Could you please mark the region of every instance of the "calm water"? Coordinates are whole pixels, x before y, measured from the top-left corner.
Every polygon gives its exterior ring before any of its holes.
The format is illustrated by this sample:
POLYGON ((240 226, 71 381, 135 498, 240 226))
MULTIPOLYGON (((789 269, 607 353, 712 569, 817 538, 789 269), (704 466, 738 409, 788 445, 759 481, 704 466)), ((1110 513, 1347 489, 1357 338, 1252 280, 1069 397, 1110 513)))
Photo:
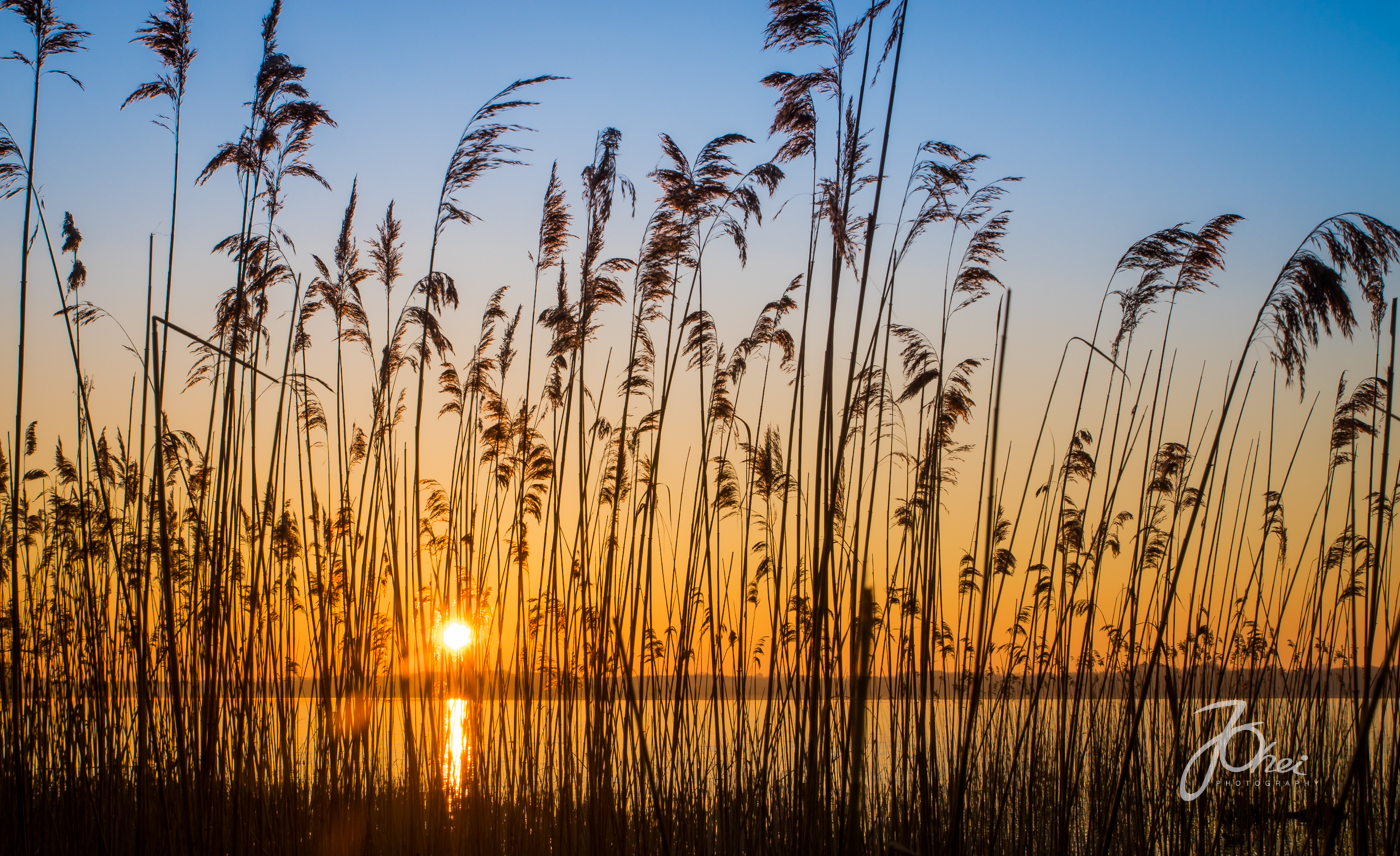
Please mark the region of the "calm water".
MULTIPOLYGON (((415 732, 426 736, 449 789, 461 789, 478 765, 496 766, 525 748, 526 706, 518 702, 480 702, 451 697, 435 704, 414 702, 410 712, 415 732), (417 729, 426 718, 435 722, 431 734, 417 729)), ((681 723, 678 761, 696 768, 706 780, 736 763, 756 764, 762 752, 762 737, 769 712, 764 701, 750 699, 688 705, 681 723)), ((1127 709, 1121 699, 1081 707, 1077 726, 1060 702, 1040 702, 1034 725, 1027 730, 1022 722, 1030 703, 1019 701, 982 705, 974 730, 980 754, 1010 756, 1019 737, 1023 754, 1036 731, 1041 741, 1074 724, 1083 740, 1113 745, 1127 709)), ((1349 758, 1354 723, 1352 703, 1335 699, 1326 704, 1328 722, 1313 716, 1311 727, 1301 701, 1271 700, 1247 709, 1238 723, 1255 722, 1277 756, 1296 758, 1306 754, 1319 775, 1349 758)), ((591 712, 586 704, 534 703, 530 719, 536 763, 585 762, 591 712)), ((906 706, 883 699, 869 702, 866 717, 868 775, 883 777, 915 746, 906 706)), ((381 701, 369 726, 381 767, 401 776, 404 766, 401 702, 396 712, 381 701)), ((654 764, 667 764, 676 722, 670 702, 640 701, 640 712, 654 764)), ((1176 764, 1175 746, 1164 702, 1144 718, 1143 759, 1163 770, 1176 764)), ((942 756, 959 741, 965 728, 965 705, 943 701, 932 703, 933 737, 942 756)), ((1190 713, 1207 702, 1196 702, 1186 711, 1198 728, 1187 733, 1187 755, 1222 731, 1229 719, 1229 709, 1208 716, 1190 713)), ((772 715, 774 769, 783 770, 790 761, 793 707, 782 710, 775 705, 772 715)), ((626 706, 619 703, 603 729, 610 750, 620 757, 634 750, 622 738, 626 706)), ((1395 729, 1397 710, 1391 702, 1381 710, 1372 729, 1376 737, 1395 729)), ((1241 732, 1228 747, 1236 758, 1256 751, 1251 735, 1241 732)), ((843 736, 847 725, 844 711, 834 711, 833 730, 843 736)), ((309 709, 298 718, 305 737, 309 709)))

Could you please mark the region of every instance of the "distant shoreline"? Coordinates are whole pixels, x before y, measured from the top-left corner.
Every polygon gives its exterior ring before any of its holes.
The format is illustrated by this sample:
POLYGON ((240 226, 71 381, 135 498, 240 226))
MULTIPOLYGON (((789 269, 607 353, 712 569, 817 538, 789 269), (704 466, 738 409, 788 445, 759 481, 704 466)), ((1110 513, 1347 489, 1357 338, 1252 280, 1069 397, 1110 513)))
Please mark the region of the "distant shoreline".
MULTIPOLYGON (((1264 673, 1262 684, 1251 691, 1249 670, 1230 670, 1224 673, 1200 670, 1193 673, 1190 685, 1183 692, 1181 672, 1162 668, 1148 697, 1155 700, 1187 699, 1204 700, 1247 698, 1274 700, 1324 698, 1355 700, 1353 669, 1332 669, 1325 683, 1303 670, 1264 673), (1307 682, 1293 687, 1291 677, 1307 682), (1204 691, 1219 685, 1219 692, 1204 691)), ((465 680, 438 692, 410 691, 409 699, 464 697, 514 702, 528 698, 522 685, 510 676, 498 678, 495 694, 488 692, 493 678, 486 676, 474 683, 465 680)), ((1030 700, 1035 693, 1035 680, 1017 676, 1009 679, 990 673, 983 683, 982 695, 996 699, 1030 700)), ((747 676, 744 688, 730 675, 719 682, 718 691, 724 700, 764 701, 767 697, 769 680, 766 676, 747 676)), ((1081 686, 1084 697, 1121 699, 1141 696, 1141 685, 1134 686, 1131 696, 1125 692, 1127 684, 1121 675, 1112 676, 1110 686, 1103 688, 1104 676, 1096 672, 1081 686)), ((645 682, 632 678, 638 700, 674 699, 675 677, 649 675, 645 682)), ((268 684, 250 684, 252 698, 318 699, 319 695, 308 678, 277 693, 268 684)), ((1066 680, 1047 676, 1039 690, 1039 701, 1072 700, 1078 676, 1072 672, 1066 680)), ((960 701, 955 673, 936 672, 929 675, 930 698, 941 701, 960 701)), ((713 675, 701 674, 688 676, 685 696, 688 701, 708 701, 717 690, 713 675)), ((872 700, 890 700, 896 682, 888 676, 872 675, 868 696, 872 700)), ((850 680, 832 680, 830 699, 845 701, 853 693, 850 680)), ((566 697, 554 689, 542 689, 537 678, 529 698, 536 701, 553 701, 566 697)), ((580 678, 571 699, 580 702, 595 700, 587 680, 580 678)), ((109 685, 118 697, 133 698, 139 694, 133 681, 109 685)), ((443 676, 439 673, 418 673, 413 683, 437 686, 443 676)), ((1396 681, 1386 681, 1380 698, 1397 699, 1396 681)), ((151 681, 152 698, 167 698, 164 682, 151 681)), ((627 701, 620 680, 609 683, 619 703, 627 701)), ((58 693, 25 698, 97 697, 95 692, 67 695, 58 693)), ((784 675, 774 687, 775 703, 783 696, 783 685, 791 680, 784 675)), ((374 701, 385 701, 402 697, 397 692, 375 693, 374 701)), ((355 693, 340 687, 334 693, 339 700, 353 699, 355 693)), ((190 685, 186 698, 201 697, 198 685, 190 685)), ((240 698, 241 694, 225 694, 222 698, 240 698)))

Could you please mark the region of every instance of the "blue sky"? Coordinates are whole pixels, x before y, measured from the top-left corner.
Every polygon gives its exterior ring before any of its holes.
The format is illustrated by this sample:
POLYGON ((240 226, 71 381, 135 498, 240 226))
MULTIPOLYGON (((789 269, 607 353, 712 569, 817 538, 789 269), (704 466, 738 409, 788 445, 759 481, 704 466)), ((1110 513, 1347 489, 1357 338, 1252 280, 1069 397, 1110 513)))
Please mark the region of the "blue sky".
MULTIPOLYGON (((1028 388, 1049 371, 1032 355, 1059 351, 1066 336, 1087 333, 1107 274, 1127 243, 1160 227, 1234 211, 1248 218, 1234 238, 1221 290, 1184 306, 1183 343, 1229 361, 1277 267, 1316 222, 1352 209, 1400 223, 1400 6, 1376 3, 913 3, 911 11, 890 153, 890 174, 899 186, 918 141, 937 138, 991 156, 988 173, 1026 176, 1006 203, 1015 210, 1002 279, 1017 292, 1016 352, 1024 348, 1028 388)), ((392 197, 405 221, 411 271, 424 250, 441 171, 467 116, 486 97, 514 78, 546 73, 571 76, 536 91, 543 104, 518 118, 540 132, 528 136, 530 166, 492 174, 466 200, 484 222, 450 231, 443 265, 466 291, 459 330, 471 330, 485 294, 498 285, 527 286, 538 202, 553 159, 570 180, 588 162, 597 130, 614 125, 624 133, 622 170, 638 183, 643 213, 654 194, 644 180, 659 158, 656 133, 670 132, 689 153, 720 133, 741 132, 755 139, 744 165, 769 157, 772 96, 757 80, 774 69, 807 69, 816 57, 763 52, 764 4, 357 2, 287 0, 280 48, 309 70, 307 85, 340 125, 320 132, 312 158, 335 191, 304 183, 292 189, 285 224, 298 243, 297 267, 310 271, 309 254, 329 252, 352 178, 360 178, 362 238, 392 197)), ((37 168, 49 211, 72 210, 85 234, 91 298, 139 331, 147 233, 168 230, 168 137, 148 122, 159 110, 152 103, 118 111, 124 95, 156 70, 152 55, 128 41, 153 0, 59 0, 59 14, 93 32, 88 51, 58 63, 85 82, 83 92, 56 76, 45 81, 37 168)), ((207 329, 213 296, 229 284, 226 264, 207 249, 239 225, 232 175, 195 189, 189 181, 219 143, 238 134, 257 61, 263 2, 194 0, 196 59, 187 108, 176 318, 207 329)), ((804 223, 787 213, 754 234, 748 270, 720 266, 721 332, 732 341, 802 265, 804 223)), ((30 96, 23 67, 0 64, 0 122, 26 137, 30 96)), ((0 203, 0 300, 9 308, 16 285, 19 198, 0 203)), ((935 320, 921 296, 941 286, 941 265, 931 256, 907 280, 906 323, 931 327, 935 320)), ((18 17, 0 17, 0 50, 25 49, 18 17)), ((614 227, 617 254, 632 254, 642 217, 614 227)), ((772 207, 807 190, 804 164, 780 192, 772 207)), ((31 320, 49 326, 51 283, 45 282, 31 320)), ((8 320, 0 334, 9 355, 15 331, 8 320)))

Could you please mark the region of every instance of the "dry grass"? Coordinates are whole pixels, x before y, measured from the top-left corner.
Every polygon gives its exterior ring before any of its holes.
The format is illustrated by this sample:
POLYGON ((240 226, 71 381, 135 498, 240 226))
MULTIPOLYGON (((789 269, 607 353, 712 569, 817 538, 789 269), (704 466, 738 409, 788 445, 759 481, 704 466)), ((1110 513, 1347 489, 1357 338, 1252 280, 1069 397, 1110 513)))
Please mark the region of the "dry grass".
MULTIPOLYGON (((1176 377, 1171 312, 1221 271, 1235 215, 1164 229, 1130 246, 1112 272, 1094 322, 1067 342, 1044 411, 1001 395, 1018 326, 997 273, 1015 177, 984 179, 985 157, 939 141, 921 146, 897 206, 885 181, 907 5, 874 4, 845 25, 827 3, 771 0, 767 47, 819 59, 814 71, 775 74, 777 155, 753 164, 746 136, 722 134, 691 157, 664 135, 644 237, 634 256, 616 256, 606 234, 614 214, 650 195, 617 172, 621 133, 603 130, 574 202, 556 164, 545 189, 530 302, 494 292, 475 331, 460 325, 455 279, 435 266, 439 244, 470 223, 474 180, 520 160, 516 118, 553 77, 517 81, 484 103, 452 150, 436 209, 427 271, 402 289, 404 234, 391 203, 364 250, 354 185, 332 248, 298 271, 277 218, 300 179, 326 184, 310 161, 314 131, 335 125, 277 42, 280 2, 268 13, 248 123, 198 177, 233 169, 243 190, 238 230, 219 245, 234 274, 203 336, 169 319, 174 238, 159 312, 153 241, 142 362, 125 427, 87 409, 81 329, 105 316, 79 298, 81 232, 66 217, 55 254, 26 157, 0 125, 0 193, 24 193, 25 235, 39 229, 20 274, 19 392, 5 470, 4 767, 8 846, 16 852, 441 852, 1394 853, 1400 841, 1400 740, 1391 673, 1400 627, 1389 561, 1396 474, 1389 471, 1395 304, 1384 293, 1400 233, 1360 213, 1326 219, 1284 264, 1220 390, 1176 377), (742 260, 777 187, 809 181, 810 247, 740 341, 723 343, 715 319, 714 253, 742 260), (47 251, 81 395, 51 459, 24 421, 24 300, 47 251), (1192 803, 1176 795, 1188 758, 1226 719, 1196 709, 1218 699, 1241 699, 1279 752, 1310 756, 1305 786, 1213 787, 1192 803), (1339 385, 1324 449, 1276 429, 1277 392, 1303 388, 1309 353, 1325 337, 1357 333, 1353 292, 1368 307, 1372 377, 1339 385), (932 240, 947 262, 938 318, 901 318, 897 301, 912 248, 932 240), (1010 471, 1001 432, 1008 419, 1040 426, 1031 455, 1010 471), (450 456, 423 455, 423 425, 435 415, 454 429, 450 456), (172 335, 199 358, 182 391, 166 371, 172 335), (454 655, 439 642, 446 621, 471 627, 473 644, 454 655), (198 404, 208 420, 176 425, 167 412, 174 397, 198 404), (985 352, 954 355, 953 328, 985 335, 985 352), (1165 320, 1158 341, 1140 342, 1154 307, 1165 320)), ((127 99, 168 98, 173 136, 172 224, 179 204, 179 126, 194 23, 183 0, 171 0, 137 32, 164 70, 127 99)), ((38 0, 4 0, 35 32, 35 117, 44 65, 86 36, 38 0)))

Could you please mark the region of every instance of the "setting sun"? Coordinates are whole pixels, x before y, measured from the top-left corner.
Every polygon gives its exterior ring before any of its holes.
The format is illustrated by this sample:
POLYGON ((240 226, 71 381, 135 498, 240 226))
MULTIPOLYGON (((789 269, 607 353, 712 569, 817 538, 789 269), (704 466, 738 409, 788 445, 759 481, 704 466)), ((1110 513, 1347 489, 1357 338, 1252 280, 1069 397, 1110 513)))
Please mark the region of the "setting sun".
POLYGON ((444 626, 442 632, 442 645, 451 652, 457 652, 470 645, 473 639, 472 628, 460 622, 451 622, 444 626))

